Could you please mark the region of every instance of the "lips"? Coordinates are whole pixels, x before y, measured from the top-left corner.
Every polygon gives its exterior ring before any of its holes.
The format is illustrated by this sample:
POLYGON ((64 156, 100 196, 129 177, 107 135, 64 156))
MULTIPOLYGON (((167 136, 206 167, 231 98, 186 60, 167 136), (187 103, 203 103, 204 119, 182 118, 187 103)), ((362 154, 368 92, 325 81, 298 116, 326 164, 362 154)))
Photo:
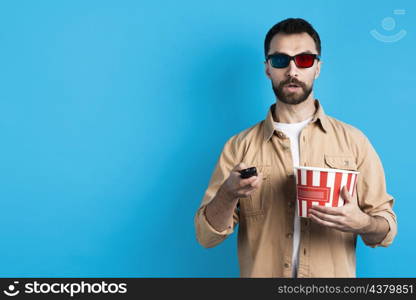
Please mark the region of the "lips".
POLYGON ((288 84, 284 86, 285 89, 290 92, 294 92, 298 90, 300 87, 299 85, 293 84, 288 84))

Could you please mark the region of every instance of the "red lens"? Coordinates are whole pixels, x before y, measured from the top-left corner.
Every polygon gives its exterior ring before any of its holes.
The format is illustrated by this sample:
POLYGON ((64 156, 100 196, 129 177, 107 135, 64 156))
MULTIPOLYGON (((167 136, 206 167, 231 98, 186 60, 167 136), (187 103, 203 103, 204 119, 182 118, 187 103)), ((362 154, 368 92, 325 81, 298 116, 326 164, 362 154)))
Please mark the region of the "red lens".
POLYGON ((301 68, 307 68, 311 67, 314 63, 315 57, 315 55, 311 54, 298 54, 300 55, 296 55, 294 59, 297 66, 301 68))

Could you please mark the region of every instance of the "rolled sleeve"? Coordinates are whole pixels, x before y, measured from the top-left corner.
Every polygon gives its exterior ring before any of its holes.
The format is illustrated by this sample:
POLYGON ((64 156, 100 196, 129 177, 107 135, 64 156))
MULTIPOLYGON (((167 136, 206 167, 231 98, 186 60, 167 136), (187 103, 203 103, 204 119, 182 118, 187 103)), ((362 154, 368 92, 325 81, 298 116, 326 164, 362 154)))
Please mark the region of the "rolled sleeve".
POLYGON ((362 133, 359 138, 360 140, 360 154, 357 163, 359 173, 357 185, 357 195, 360 208, 366 213, 371 216, 380 216, 387 220, 389 226, 389 230, 383 240, 376 244, 369 244, 364 241, 365 244, 373 248, 380 246, 387 247, 392 243, 397 233, 397 217, 393 210, 393 206, 395 199, 387 193, 384 170, 380 158, 367 138, 362 133))
POLYGON ((195 224, 197 232, 197 238, 199 243, 206 248, 210 248, 215 246, 221 242, 229 235, 233 232, 234 225, 232 219, 229 226, 223 231, 218 231, 213 227, 211 225, 208 221, 205 214, 206 210, 206 205, 205 205, 199 209, 195 217, 195 224))
POLYGON ((228 177, 232 169, 239 163, 238 158, 235 154, 236 152, 236 135, 228 140, 224 147, 216 165, 208 186, 206 190, 200 206, 196 213, 194 220, 195 221, 196 235, 198 242, 203 246, 207 248, 213 247, 223 241, 226 237, 232 233, 235 226, 239 221, 239 215, 237 207, 234 211, 233 216, 229 223, 230 224, 226 230, 220 232, 215 229, 208 221, 205 213, 206 207, 214 198, 219 189, 223 183, 228 177))
POLYGON ((397 223, 395 214, 388 211, 382 211, 378 212, 369 214, 373 217, 376 216, 383 217, 388 223, 389 227, 389 231, 381 242, 375 244, 371 244, 365 243, 366 245, 371 247, 374 248, 378 246, 386 247, 390 245, 393 241, 393 240, 397 233, 397 223))

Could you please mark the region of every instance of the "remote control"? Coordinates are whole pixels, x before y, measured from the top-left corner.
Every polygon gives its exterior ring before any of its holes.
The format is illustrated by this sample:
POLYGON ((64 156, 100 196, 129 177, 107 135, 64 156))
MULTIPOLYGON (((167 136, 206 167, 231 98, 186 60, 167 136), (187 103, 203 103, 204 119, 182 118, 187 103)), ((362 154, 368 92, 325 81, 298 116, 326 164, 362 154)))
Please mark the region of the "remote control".
POLYGON ((239 171, 241 175, 240 176, 245 179, 245 178, 249 178, 253 176, 257 176, 257 172, 256 167, 249 167, 251 168, 244 169, 239 171))

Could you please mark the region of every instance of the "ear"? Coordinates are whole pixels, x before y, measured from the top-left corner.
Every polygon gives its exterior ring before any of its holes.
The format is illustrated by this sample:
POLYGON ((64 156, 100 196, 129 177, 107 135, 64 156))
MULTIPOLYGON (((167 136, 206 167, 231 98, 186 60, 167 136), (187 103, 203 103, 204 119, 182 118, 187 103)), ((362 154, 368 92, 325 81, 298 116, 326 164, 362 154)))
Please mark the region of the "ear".
POLYGON ((315 77, 313 78, 317 79, 319 77, 322 63, 323 63, 320 59, 317 64, 317 68, 316 70, 315 77))
POLYGON ((267 61, 264 61, 265 69, 265 73, 268 78, 271 79, 270 68, 270 66, 267 61))

